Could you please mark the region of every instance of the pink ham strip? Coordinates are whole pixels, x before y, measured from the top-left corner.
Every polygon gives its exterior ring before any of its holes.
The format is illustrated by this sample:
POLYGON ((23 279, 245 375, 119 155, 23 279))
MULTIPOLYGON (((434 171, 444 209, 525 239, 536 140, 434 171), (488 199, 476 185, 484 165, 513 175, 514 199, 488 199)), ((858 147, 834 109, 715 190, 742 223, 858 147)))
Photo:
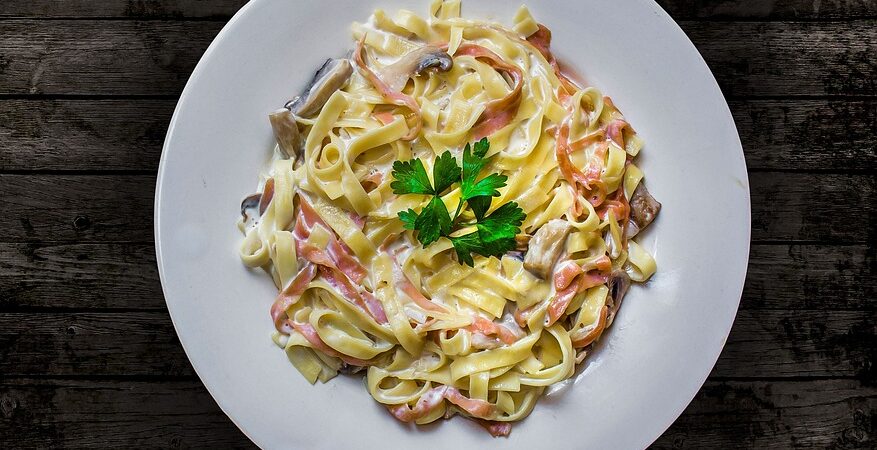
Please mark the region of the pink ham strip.
POLYGON ((618 146, 623 149, 625 148, 625 144, 623 136, 623 131, 625 128, 629 128, 629 124, 625 120, 616 119, 609 123, 606 129, 606 135, 618 146))
POLYGON ((447 313, 447 310, 443 307, 433 302, 421 293, 419 289, 413 284, 398 264, 394 255, 393 257, 394 264, 393 269, 394 283, 416 304, 425 310, 442 313, 447 313))
POLYGON ((583 273, 583 268, 573 261, 564 261, 555 273, 554 282, 555 290, 560 291, 569 286, 577 276, 583 273))
POLYGON ((481 419, 475 419, 476 422, 487 430, 493 437, 507 436, 511 433, 512 424, 509 422, 503 422, 493 421, 481 419))
POLYGON ((378 120, 384 125, 387 125, 393 122, 396 119, 391 111, 383 111, 381 112, 373 113, 373 116, 378 120))
POLYGON ((403 106, 409 108, 413 113, 415 122, 413 126, 409 125, 410 129, 409 133, 400 139, 406 141, 410 141, 415 139, 418 135, 422 127, 422 120, 420 107, 415 99, 391 88, 373 71, 366 64, 364 58, 364 47, 365 35, 358 42, 354 54, 354 61, 366 79, 379 91, 386 101, 399 106, 403 106))
POLYGON ((307 323, 299 323, 288 319, 289 324, 311 344, 313 348, 322 352, 327 355, 339 358, 346 363, 351 365, 364 367, 370 365, 369 361, 354 358, 339 352, 325 343, 311 324, 307 323))
POLYGON ((512 90, 506 97, 488 102, 483 113, 479 118, 472 130, 473 138, 477 140, 490 135, 509 124, 516 114, 520 104, 523 85, 523 73, 518 67, 507 63, 498 55, 487 48, 474 44, 463 44, 457 50, 454 56, 469 56, 488 60, 490 65, 495 69, 506 73, 514 80, 514 86, 512 90))
POLYGON ((388 406, 388 409, 394 417, 403 422, 411 422, 423 417, 439 406, 444 399, 457 406, 470 415, 477 418, 484 418, 491 415, 495 412, 495 407, 486 401, 475 399, 471 399, 460 393, 458 389, 444 385, 431 389, 421 396, 413 409, 406 404, 388 406))
POLYGON ((510 345, 518 341, 518 336, 513 332, 503 325, 494 322, 479 316, 475 316, 473 320, 473 324, 467 327, 468 330, 474 332, 481 333, 485 335, 493 335, 498 337, 505 344, 510 345))
POLYGON ((314 226, 319 225, 331 230, 312 208, 303 195, 300 199, 299 217, 293 232, 299 256, 318 266, 320 274, 347 299, 369 314, 380 324, 388 323, 386 315, 380 302, 370 293, 363 294, 354 286, 354 282, 358 284, 366 277, 366 271, 348 252, 347 247, 337 239, 333 232, 327 252, 305 242, 314 226))
POLYGON ((604 255, 583 267, 571 261, 565 262, 555 274, 554 281, 556 293, 548 308, 548 325, 555 323, 565 312, 575 295, 595 286, 608 282, 608 275, 600 272, 609 272, 611 268, 611 261, 608 256, 604 255))
POLYGON ((555 323, 564 313, 572 300, 578 292, 578 285, 574 283, 564 289, 557 292, 548 307, 548 324, 549 326, 555 323))
POLYGON ((319 266, 320 274, 325 278, 328 283, 334 287, 347 299, 365 311, 375 319, 379 324, 387 324, 388 320, 381 304, 374 296, 369 293, 364 295, 352 284, 350 280, 344 273, 337 269, 321 265, 319 266))
POLYGON ((551 37, 551 33, 549 29, 543 25, 539 23, 537 32, 528 37, 527 41, 535 47, 546 59, 552 67, 556 75, 561 82, 562 89, 558 93, 559 98, 563 103, 577 89, 574 83, 564 74, 560 64, 556 59, 550 49, 551 37))
POLYGON ((444 399, 444 394, 447 386, 441 386, 429 390, 419 398, 413 409, 406 404, 388 406, 388 409, 392 415, 402 422, 411 422, 423 417, 439 406, 444 399))
POLYGON ((609 148, 605 144, 596 149, 589 164, 587 173, 584 173, 574 166, 569 155, 571 151, 569 141, 569 125, 565 123, 556 130, 556 158, 562 175, 569 185, 576 200, 573 213, 577 216, 581 215, 584 210, 579 200, 586 199, 595 207, 603 203, 606 197, 606 186, 600 179, 603 167, 603 160, 609 148))
POLYGON ((524 309, 517 308, 513 315, 515 321, 519 327, 523 328, 527 327, 527 323, 528 319, 534 308, 535 307, 524 309))
POLYGON ((608 306, 604 306, 601 310, 595 327, 587 334, 581 338, 572 342, 574 348, 582 348, 594 342, 602 333, 605 329, 609 310, 608 306))
POLYGON ((290 330, 286 324, 287 315, 286 310, 298 300, 310 282, 316 276, 316 266, 309 264, 300 270, 296 277, 279 295, 273 304, 270 313, 273 321, 277 330, 284 334, 289 334, 290 330))
POLYGON ((364 280, 367 275, 366 269, 357 261, 353 257, 338 240, 333 238, 329 242, 327 247, 329 255, 336 264, 339 270, 356 283, 359 284, 364 280))
POLYGON ((602 130, 598 130, 583 137, 576 141, 570 142, 568 150, 571 151, 576 151, 581 150, 593 144, 604 141, 606 138, 606 133, 602 130))
POLYGON ((581 269, 585 272, 589 272, 593 270, 597 270, 601 272, 610 272, 612 268, 612 264, 611 260, 608 256, 604 254, 599 258, 594 261, 588 263, 581 269))
POLYGON ((308 237, 314 225, 319 224, 331 232, 331 238, 327 247, 329 257, 331 258, 335 266, 351 279, 358 284, 367 276, 367 271, 350 253, 349 249, 344 243, 339 241, 329 225, 324 222, 304 197, 300 195, 300 200, 299 221, 297 222, 295 231, 299 240, 303 240, 308 237))
MULTIPOLYGON (((348 214, 349 218, 355 223, 360 231, 364 229, 366 222, 366 218, 355 213, 351 211, 348 214)), ((380 178, 383 174, 376 172, 369 177, 372 177, 378 174, 378 178, 374 184, 376 185, 380 183, 380 178)))
POLYGON ((460 393, 458 389, 452 387, 448 387, 444 395, 447 400, 462 409, 467 413, 478 418, 485 418, 491 415, 496 411, 493 405, 483 400, 469 398, 460 393))
MULTIPOLYGON (((622 226, 622 231, 626 228, 622 225, 628 222, 630 215, 630 207, 629 202, 625 195, 622 187, 619 187, 614 193, 609 196, 606 202, 596 209, 596 211, 599 217, 604 220, 606 219, 609 211, 613 211, 617 222, 622 226)), ((625 247, 626 249, 626 240, 624 240, 625 247)))

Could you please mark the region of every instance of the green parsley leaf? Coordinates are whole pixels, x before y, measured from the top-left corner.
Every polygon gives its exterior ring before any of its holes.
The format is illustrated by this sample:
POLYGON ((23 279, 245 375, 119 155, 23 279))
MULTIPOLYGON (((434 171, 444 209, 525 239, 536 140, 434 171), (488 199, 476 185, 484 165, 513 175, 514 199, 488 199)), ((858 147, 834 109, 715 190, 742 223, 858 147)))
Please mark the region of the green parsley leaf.
POLYGON ((487 177, 473 184, 474 185, 464 186, 462 194, 464 198, 469 199, 480 196, 489 196, 496 197, 500 195, 499 191, 496 189, 506 186, 507 176, 498 174, 492 174, 487 177))
POLYGON ((418 218, 418 214, 414 210, 409 208, 407 211, 402 211, 398 212, 398 216, 403 223, 404 228, 407 229, 414 230, 415 228, 416 219, 418 218))
POLYGON ((520 230, 520 226, 526 216, 521 208, 514 201, 501 206, 490 215, 481 220, 476 224, 482 245, 478 250, 478 253, 484 256, 500 256, 515 248, 516 244, 515 237, 520 230))
POLYGON ((418 158, 407 162, 396 161, 393 166, 393 170, 392 174, 395 180, 391 184, 394 193, 399 195, 408 194, 435 194, 422 162, 418 158))
POLYGON ((419 194, 430 195, 431 199, 422 209, 419 214, 412 209, 397 213, 404 227, 417 232, 416 237, 425 248, 442 237, 448 238, 452 243, 460 263, 474 266, 473 254, 498 257, 516 247, 515 237, 526 216, 517 203, 512 202, 502 205, 487 216, 493 198, 500 195, 498 189, 506 186, 507 176, 499 174, 491 174, 478 181, 478 176, 487 163, 486 155, 489 149, 489 143, 485 137, 473 145, 464 146, 461 168, 449 150, 436 158, 433 168, 434 189, 421 160, 417 159, 405 162, 398 161, 394 163, 393 172, 394 181, 391 186, 396 194, 419 194), (468 226, 475 225, 477 231, 461 236, 451 236, 455 224, 465 203, 475 215, 476 222, 463 225, 468 226), (460 183, 461 199, 452 218, 441 197, 442 193, 452 187, 453 183, 460 183))
POLYGON ((424 247, 425 247, 436 241, 442 236, 448 235, 451 231, 452 222, 448 211, 440 197, 434 195, 431 200, 423 209, 414 222, 414 227, 418 232, 418 239, 424 247))
POLYGON ((473 152, 468 144, 464 149, 463 156, 463 162, 461 182, 461 196, 463 200, 468 200, 474 197, 485 196, 500 196, 498 189, 506 185, 507 176, 498 174, 492 174, 477 182, 477 177, 488 161, 484 158, 489 148, 489 142, 484 138, 476 143, 473 152))
POLYGON ((470 198, 467 202, 469 206, 472 210, 477 220, 481 220, 489 208, 491 204, 492 200, 492 196, 479 196, 470 198))
POLYGON ((449 238, 454 246, 459 262, 473 267, 475 262, 470 254, 477 251, 475 250, 482 245, 481 240, 477 232, 473 232, 459 237, 451 237, 449 238))
POLYGON ((464 149, 462 160, 462 175, 461 190, 464 194, 475 184, 477 177, 487 161, 482 157, 477 155, 477 153, 473 153, 469 144, 467 144, 464 149))
POLYGON ((494 212, 480 220, 476 225, 484 241, 491 241, 506 237, 514 238, 519 231, 519 228, 526 216, 523 211, 516 202, 509 202, 497 208, 494 212))
POLYGON ((447 189, 454 183, 460 181, 461 177, 461 170, 450 151, 446 151, 436 159, 433 169, 433 176, 435 187, 435 193, 439 195, 447 189))
POLYGON ((516 202, 511 202, 501 206, 490 215, 478 221, 476 225, 478 231, 458 237, 450 237, 459 261, 464 264, 474 266, 474 261, 471 254, 475 253, 488 257, 493 256, 498 257, 515 248, 516 244, 515 237, 520 230, 519 228, 526 216, 516 202))
POLYGON ((488 140, 485 136, 482 139, 475 143, 474 148, 474 155, 478 158, 484 158, 489 149, 490 145, 488 140))

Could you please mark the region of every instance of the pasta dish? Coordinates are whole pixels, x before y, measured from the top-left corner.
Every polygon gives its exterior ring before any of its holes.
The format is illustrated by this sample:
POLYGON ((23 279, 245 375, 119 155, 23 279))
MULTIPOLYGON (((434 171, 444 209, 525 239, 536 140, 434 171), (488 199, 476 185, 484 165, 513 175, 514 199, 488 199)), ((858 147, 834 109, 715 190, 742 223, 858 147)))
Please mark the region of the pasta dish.
POLYGON ((655 259, 634 239, 657 215, 661 207, 643 185, 643 171, 633 162, 644 144, 610 98, 571 75, 550 51, 551 33, 522 6, 511 27, 462 17, 460 0, 433 1, 425 18, 405 10, 390 14, 377 9, 367 23, 353 23, 353 53, 325 61, 304 91, 268 117, 277 142, 271 164, 261 176, 257 192, 241 203, 242 259, 248 267, 265 269, 280 291, 270 309, 275 342, 310 383, 325 382, 339 374, 364 374, 368 392, 398 420, 423 424, 458 414, 477 422, 495 436, 508 435, 512 424, 528 415, 547 386, 570 378, 613 321, 631 282, 645 282, 656 270, 655 259))

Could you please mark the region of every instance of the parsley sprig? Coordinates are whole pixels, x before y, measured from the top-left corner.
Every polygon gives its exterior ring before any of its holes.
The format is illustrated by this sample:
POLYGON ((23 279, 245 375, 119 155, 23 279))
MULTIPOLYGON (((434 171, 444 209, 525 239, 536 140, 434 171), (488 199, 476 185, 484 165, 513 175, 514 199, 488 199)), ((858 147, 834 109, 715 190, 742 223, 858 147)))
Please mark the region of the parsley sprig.
POLYGON ((459 262, 474 266, 473 253, 485 256, 499 256, 515 248, 515 235, 520 232, 520 226, 526 216, 515 201, 503 204, 491 213, 487 214, 492 198, 500 195, 498 189, 506 186, 507 176, 499 174, 491 174, 479 180, 478 176, 489 160, 485 157, 490 147, 487 138, 483 138, 472 146, 468 144, 464 148, 461 168, 450 151, 446 151, 436 159, 433 169, 433 181, 431 181, 421 160, 396 161, 393 166, 393 181, 390 186, 397 195, 413 194, 430 195, 431 199, 422 209, 419 214, 412 209, 397 213, 406 229, 416 230, 419 241, 425 248, 442 237, 448 238, 453 243, 459 262), (460 200, 452 217, 441 198, 442 194, 456 183, 460 183, 460 200), (457 224, 465 204, 470 208, 476 220, 472 223, 457 224), (454 231, 474 226, 476 231, 460 236, 450 236, 454 231))

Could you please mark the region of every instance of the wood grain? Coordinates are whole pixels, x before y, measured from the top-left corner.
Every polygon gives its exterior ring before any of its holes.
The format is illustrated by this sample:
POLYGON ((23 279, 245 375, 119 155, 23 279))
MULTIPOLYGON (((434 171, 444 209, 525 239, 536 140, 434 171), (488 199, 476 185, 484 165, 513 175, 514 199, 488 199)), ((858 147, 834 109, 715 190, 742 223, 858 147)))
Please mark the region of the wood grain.
POLYGON ((144 99, 124 100, 0 100, 0 156, 0 171, 53 170, 73 171, 116 170, 153 170, 157 169, 165 134, 177 101, 144 99))
MULTIPOLYGON (((98 309, 163 310, 165 306, 155 264, 153 244, 69 243, 32 243, 0 244, 0 308, 10 311, 44 308, 82 310, 98 309)), ((877 306, 872 300, 877 297, 877 267, 867 245, 832 246, 820 245, 757 245, 752 245, 746 284, 741 303, 742 309, 789 309, 874 310, 877 306)))
POLYGON ((4 233, 3 240, 52 241, 125 241, 150 242, 153 238, 153 221, 152 217, 155 176, 92 175, 84 176, 24 175, 0 175, 0 192, 5 200, 0 204, 0 228, 8 231, 4 233))
POLYGON ((746 0, 656 0, 675 20, 696 18, 705 19, 759 19, 764 20, 837 19, 852 19, 877 16, 877 3, 871 0, 816 1, 812 0, 762 0, 758 1, 746 0))
POLYGON ((872 386, 864 386, 852 380, 815 380, 811 381, 779 382, 754 381, 707 382, 680 418, 654 445, 654 449, 674 449, 745 448, 756 449, 805 448, 874 448, 876 443, 873 430, 877 405, 877 390, 872 386))
MULTIPOLYGON (((93 95, 178 95, 201 54, 222 26, 219 22, 62 20, 54 21, 13 20, 0 22, 0 94, 93 95)), ((736 97, 781 96, 877 96, 877 65, 873 57, 877 49, 877 20, 835 23, 800 22, 680 22, 681 26, 690 36, 714 71, 725 94, 736 97)))
POLYGON ((877 62, 873 55, 877 54, 877 20, 842 23, 777 23, 773 22, 753 23, 718 23, 680 22, 681 26, 706 60, 726 96, 786 96, 790 95, 817 96, 842 95, 877 96, 877 62))
POLYGON ((178 95, 201 55, 224 24, 217 22, 52 21, 15 20, 11 21, 0 21, 0 94, 86 94, 147 95, 178 95))
POLYGON ((176 19, 185 18, 206 18, 227 19, 248 1, 246 0, 116 0, 66 0, 62 2, 55 0, 4 0, 3 6, 0 10, 0 17, 64 18, 69 17, 104 17, 137 19, 152 18, 176 19))
POLYGON ((164 312, 110 313, 5 313, 0 316, 0 372, 7 376, 35 375, 68 376, 167 376, 194 375, 177 338, 168 314, 164 312))
MULTIPOLYGON (((246 0, 3 0, 0 9, 0 230, 0 402, 0 447, 254 448, 221 412, 196 377, 179 344, 162 299, 152 242, 152 207, 156 169, 164 135, 178 95, 199 57, 224 23, 246 0)), ((694 41, 729 99, 745 151, 752 193, 753 243, 741 308, 725 348, 706 384, 676 423, 654 444, 653 448, 875 448, 877 316, 877 193, 877 64, 877 2, 869 0, 658 0, 694 41)))
MULTIPOLYGON (((227 19, 245 4, 247 0, 214 0, 208 1, 162 0, 68 0, 61 2, 54 0, 6 0, 0 12, 0 17, 56 18, 75 17, 150 18, 176 19, 185 18, 204 18, 227 19)), ((802 0, 774 0, 757 2, 741 0, 658 0, 659 4, 676 20, 691 19, 757 19, 764 20, 839 19, 874 18, 877 14, 877 4, 869 0, 824 1, 802 0)))
POLYGON ((52 244, 26 243, 22 244, 0 244, 0 308, 6 310, 40 308, 71 309, 103 309, 110 308, 163 310, 165 306, 155 261, 155 247, 151 244, 116 244, 94 243, 52 244))
MULTIPOLYGON (((157 168, 166 129, 176 104, 175 100, 138 99, 130 100, 0 100, 0 153, 0 171, 92 171, 96 170, 151 171, 157 168)), ((729 102, 744 148, 748 168, 760 170, 849 170, 877 170, 877 137, 872 131, 877 128, 877 101, 795 100, 737 100, 729 102)))
POLYGON ((825 310, 877 310, 877 264, 874 250, 873 243, 865 245, 837 246, 821 245, 752 245, 746 281, 740 307, 747 309, 780 309, 797 310, 802 309, 825 310))
MULTIPOLYGON (((119 376, 177 376, 193 374, 166 312, 144 312, 50 313, 5 313, 0 316, 0 372, 7 376, 56 376, 60 377, 119 376)), ((712 376, 742 378, 815 376, 857 377, 874 380, 875 321, 873 311, 826 311, 744 310, 739 313, 729 340, 712 376)), ((269 323, 266 305, 265 343, 270 346, 269 323)))
POLYGON ((18 380, 0 380, 0 437, 12 439, 13 448, 255 448, 221 411, 199 381, 157 382, 16 379, 18 380))
POLYGON ((875 223, 877 223, 877 178, 868 175, 794 173, 755 172, 749 174, 752 212, 752 241, 769 240, 810 240, 828 242, 874 242, 875 223))
POLYGON ((774 100, 729 101, 730 107, 742 142, 748 169, 767 170, 877 170, 877 109, 877 101, 774 100))
MULTIPOLYGON (((17 441, 27 448, 65 447, 166 448, 192 447, 253 448, 251 444, 219 410, 215 403, 197 381, 158 382, 16 379, 0 381, 0 435, 15 435, 17 441)), ((862 385, 854 380, 813 380, 809 381, 708 381, 676 423, 654 444, 653 448, 781 448, 804 447, 833 448, 868 448, 874 445, 873 428, 874 412, 877 407, 877 389, 862 385)))
MULTIPOLYGON (((1 241, 12 242, 29 241, 99 241, 152 242, 152 213, 155 177, 148 175, 48 175, 0 174, 0 189, 5 201, 0 204, 0 229, 5 230, 1 241)), ((756 172, 749 175, 752 201, 752 236, 754 241, 811 241, 857 243, 872 242, 877 214, 877 179, 869 175, 808 173, 756 172)))

